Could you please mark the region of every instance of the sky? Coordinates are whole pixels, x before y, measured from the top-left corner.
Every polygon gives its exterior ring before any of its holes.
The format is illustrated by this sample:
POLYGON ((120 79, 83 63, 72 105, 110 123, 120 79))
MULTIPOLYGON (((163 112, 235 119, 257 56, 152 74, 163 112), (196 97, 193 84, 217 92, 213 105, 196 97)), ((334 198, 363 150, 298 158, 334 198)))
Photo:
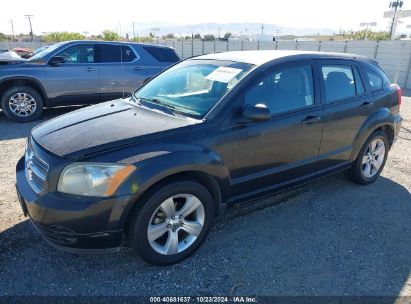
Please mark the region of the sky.
MULTIPOLYGON (((388 28, 389 20, 382 17, 384 11, 388 10, 389 0, 257 0, 208 0, 204 1, 188 0, 122 0, 116 1, 72 0, 65 2, 46 0, 26 0, 12 1, 2 0, 0 7, 0 32, 12 34, 10 20, 14 21, 15 34, 29 32, 29 22, 23 15, 28 14, 34 15, 32 21, 34 34, 41 34, 54 31, 76 31, 81 33, 98 34, 103 30, 108 29, 123 33, 132 32, 132 22, 136 23, 136 32, 140 29, 170 25, 209 23, 262 23, 299 28, 327 28, 335 30, 359 29, 359 22, 378 22, 377 29, 384 30, 388 28)), ((406 25, 411 23, 411 18, 404 18, 404 23, 399 26, 398 31, 411 33, 411 29, 406 30, 406 25)), ((411 9, 411 0, 404 0, 403 9, 411 9)))

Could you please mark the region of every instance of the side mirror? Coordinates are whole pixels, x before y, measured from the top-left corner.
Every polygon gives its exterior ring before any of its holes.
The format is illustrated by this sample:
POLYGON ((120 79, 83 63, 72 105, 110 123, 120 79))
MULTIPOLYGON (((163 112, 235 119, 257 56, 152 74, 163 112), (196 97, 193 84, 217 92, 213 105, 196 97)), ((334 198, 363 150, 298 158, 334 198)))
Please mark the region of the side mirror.
POLYGON ((265 104, 259 103, 261 104, 250 105, 246 105, 242 112, 242 117, 252 121, 265 121, 270 120, 272 115, 270 111, 265 104))
POLYGON ((49 65, 56 66, 60 64, 65 63, 65 61, 64 57, 60 56, 55 56, 51 58, 48 63, 49 65))

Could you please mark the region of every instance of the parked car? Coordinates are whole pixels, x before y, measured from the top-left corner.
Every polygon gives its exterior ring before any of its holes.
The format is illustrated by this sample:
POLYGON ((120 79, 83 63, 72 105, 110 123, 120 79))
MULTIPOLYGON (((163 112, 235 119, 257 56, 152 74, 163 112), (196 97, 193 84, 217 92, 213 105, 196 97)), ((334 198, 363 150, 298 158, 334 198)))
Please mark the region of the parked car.
POLYGON ((33 51, 32 49, 24 48, 20 48, 18 47, 11 50, 15 52, 21 57, 24 58, 29 58, 29 53, 30 55, 33 51))
POLYGON ((1 106, 4 112, 9 118, 19 122, 25 122, 32 121, 40 117, 44 107, 52 107, 64 105, 72 105, 91 104, 109 100, 128 95, 147 80, 169 66, 180 61, 173 48, 124 42, 80 41, 71 41, 56 44, 45 49, 27 60, 20 60, 18 65, 15 60, 12 64, 0 64, 0 94, 1 106))
POLYGON ((222 213, 229 205, 245 202, 280 191, 335 172, 344 171, 358 184, 369 184, 375 181, 383 169, 388 153, 398 134, 402 120, 400 115, 401 89, 390 82, 374 60, 355 55, 290 51, 245 51, 204 55, 184 61, 166 70, 136 91, 128 98, 96 105, 63 115, 34 128, 28 140, 26 155, 16 164, 17 191, 25 215, 29 215, 34 226, 52 246, 76 252, 83 251, 117 250, 125 233, 132 247, 146 260, 155 264, 172 264, 189 256, 204 240, 216 216, 222 213))
POLYGON ((51 46, 47 45, 44 45, 46 46, 43 46, 34 50, 27 54, 21 57, 28 59, 39 53, 43 51, 49 47, 51 46))

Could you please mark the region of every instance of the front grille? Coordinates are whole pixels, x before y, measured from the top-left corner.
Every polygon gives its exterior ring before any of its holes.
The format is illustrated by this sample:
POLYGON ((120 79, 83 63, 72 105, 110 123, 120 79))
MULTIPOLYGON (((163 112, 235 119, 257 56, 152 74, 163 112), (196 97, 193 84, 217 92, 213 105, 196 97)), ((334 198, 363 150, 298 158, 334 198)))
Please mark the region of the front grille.
POLYGON ((27 145, 25 157, 25 170, 27 179, 30 185, 35 192, 38 193, 42 191, 45 188, 47 175, 49 167, 47 163, 39 157, 35 155, 33 150, 30 147, 30 145, 27 145))

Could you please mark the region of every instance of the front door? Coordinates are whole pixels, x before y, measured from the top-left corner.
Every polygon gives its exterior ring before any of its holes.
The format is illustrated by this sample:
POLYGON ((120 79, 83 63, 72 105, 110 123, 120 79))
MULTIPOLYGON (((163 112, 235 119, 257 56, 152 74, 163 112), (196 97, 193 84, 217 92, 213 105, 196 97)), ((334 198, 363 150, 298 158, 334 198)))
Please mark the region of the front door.
POLYGON ((94 45, 88 44, 78 44, 70 46, 56 54, 55 56, 60 56, 64 58, 66 62, 53 66, 48 64, 45 69, 47 91, 51 102, 55 105, 62 104, 90 104, 98 102, 98 66, 95 59, 94 45))
POLYGON ((234 167, 232 171, 232 195, 237 198, 260 192, 273 190, 300 178, 315 173, 323 126, 321 108, 319 104, 319 91, 315 89, 314 65, 310 63, 306 62, 282 65, 268 72, 254 83, 246 92, 243 98, 243 104, 265 104, 273 115, 270 120, 262 122, 249 122, 237 124, 233 118, 234 138, 234 167))

